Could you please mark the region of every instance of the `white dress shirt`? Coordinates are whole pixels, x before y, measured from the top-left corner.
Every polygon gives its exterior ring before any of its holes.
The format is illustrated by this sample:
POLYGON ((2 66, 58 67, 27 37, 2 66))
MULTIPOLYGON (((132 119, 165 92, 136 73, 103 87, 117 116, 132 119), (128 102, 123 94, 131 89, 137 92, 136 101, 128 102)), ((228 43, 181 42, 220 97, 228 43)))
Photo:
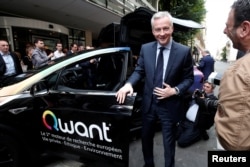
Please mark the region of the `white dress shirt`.
POLYGON ((57 49, 54 53, 54 56, 50 59, 52 60, 65 56, 65 54, 61 51, 60 53, 57 49))
POLYGON ((12 75, 16 73, 14 61, 11 55, 10 56, 10 52, 6 53, 8 54, 2 54, 4 53, 0 52, 1 56, 2 56, 6 66, 6 70, 4 74, 5 76, 10 75, 12 75))

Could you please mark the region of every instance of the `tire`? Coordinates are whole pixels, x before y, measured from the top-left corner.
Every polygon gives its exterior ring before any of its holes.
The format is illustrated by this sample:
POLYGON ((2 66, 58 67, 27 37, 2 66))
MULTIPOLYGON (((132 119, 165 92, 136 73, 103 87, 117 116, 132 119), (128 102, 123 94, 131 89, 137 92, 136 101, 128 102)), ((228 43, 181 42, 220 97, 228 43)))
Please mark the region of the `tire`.
POLYGON ((11 137, 7 135, 3 134, 0 133, 0 166, 3 167, 18 167, 22 165, 21 162, 21 152, 20 145, 11 137))

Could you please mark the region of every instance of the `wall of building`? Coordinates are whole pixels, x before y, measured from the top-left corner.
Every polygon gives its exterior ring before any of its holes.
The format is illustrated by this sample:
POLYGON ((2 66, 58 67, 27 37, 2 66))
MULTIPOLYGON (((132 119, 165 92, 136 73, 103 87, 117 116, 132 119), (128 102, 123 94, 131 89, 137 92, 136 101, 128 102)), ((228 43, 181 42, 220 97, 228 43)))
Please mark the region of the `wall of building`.
POLYGON ((85 40, 86 46, 93 46, 92 39, 92 32, 90 31, 85 31, 85 40))

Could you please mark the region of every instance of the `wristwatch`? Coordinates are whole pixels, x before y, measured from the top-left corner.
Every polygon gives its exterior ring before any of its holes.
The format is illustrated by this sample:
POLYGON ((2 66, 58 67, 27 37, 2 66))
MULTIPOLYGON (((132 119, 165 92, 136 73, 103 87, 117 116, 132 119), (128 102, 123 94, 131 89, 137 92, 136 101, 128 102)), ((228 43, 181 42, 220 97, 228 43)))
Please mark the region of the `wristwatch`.
POLYGON ((180 93, 178 87, 174 87, 175 91, 176 91, 176 95, 180 95, 178 94, 180 93))

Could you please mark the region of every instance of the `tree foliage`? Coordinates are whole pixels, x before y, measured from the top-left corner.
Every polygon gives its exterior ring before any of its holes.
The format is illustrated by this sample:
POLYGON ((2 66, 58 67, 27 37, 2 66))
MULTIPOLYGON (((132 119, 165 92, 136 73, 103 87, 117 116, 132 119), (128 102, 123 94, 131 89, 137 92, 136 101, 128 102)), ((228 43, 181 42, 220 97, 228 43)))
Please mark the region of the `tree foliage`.
MULTIPOLYGON (((160 0, 159 3, 159 10, 166 10, 170 12, 174 17, 182 19, 192 20, 196 22, 200 23, 204 20, 206 12, 205 5, 205 0, 160 0)), ((195 34, 199 32, 201 30, 193 29, 189 29, 189 30, 184 32, 182 31, 178 31, 173 34, 174 37, 176 41, 187 44, 191 42, 192 44, 192 41, 195 36, 195 34)))
POLYGON ((221 57, 222 55, 222 59, 221 60, 226 62, 227 60, 227 47, 225 45, 222 50, 221 57))

